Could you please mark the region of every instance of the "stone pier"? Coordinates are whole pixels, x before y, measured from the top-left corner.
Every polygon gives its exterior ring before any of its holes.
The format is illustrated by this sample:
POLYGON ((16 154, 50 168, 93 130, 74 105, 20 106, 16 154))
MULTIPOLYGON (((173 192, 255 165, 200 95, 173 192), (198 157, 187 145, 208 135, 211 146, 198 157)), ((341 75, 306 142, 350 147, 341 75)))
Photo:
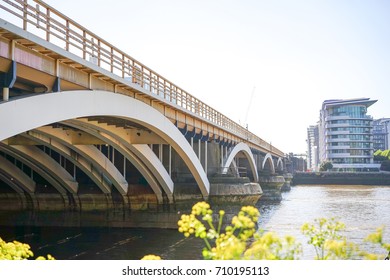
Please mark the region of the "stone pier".
POLYGON ((260 184, 262 188, 263 192, 262 198, 260 199, 264 200, 279 201, 282 199, 281 193, 281 189, 284 184, 285 184, 285 180, 283 176, 271 175, 263 175, 259 177, 260 184))
POLYGON ((282 187, 281 190, 282 192, 286 191, 290 191, 291 189, 291 182, 293 178, 293 175, 289 173, 285 174, 283 176, 285 180, 285 182, 282 187))

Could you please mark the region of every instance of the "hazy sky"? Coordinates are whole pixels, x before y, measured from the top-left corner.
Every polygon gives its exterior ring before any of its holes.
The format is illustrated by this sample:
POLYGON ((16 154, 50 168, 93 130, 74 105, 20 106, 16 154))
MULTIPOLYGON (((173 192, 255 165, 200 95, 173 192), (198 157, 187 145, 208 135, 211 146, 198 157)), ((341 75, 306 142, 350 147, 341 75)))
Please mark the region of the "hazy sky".
POLYGON ((384 0, 325 0, 286 1, 278 0, 229 0, 116 0, 106 1, 46 0, 46 2, 198 98, 235 121, 248 126, 250 130, 283 151, 299 153, 306 151, 306 128, 317 122, 322 101, 326 99, 368 97, 379 101, 367 110, 375 118, 390 117, 390 1, 384 0))

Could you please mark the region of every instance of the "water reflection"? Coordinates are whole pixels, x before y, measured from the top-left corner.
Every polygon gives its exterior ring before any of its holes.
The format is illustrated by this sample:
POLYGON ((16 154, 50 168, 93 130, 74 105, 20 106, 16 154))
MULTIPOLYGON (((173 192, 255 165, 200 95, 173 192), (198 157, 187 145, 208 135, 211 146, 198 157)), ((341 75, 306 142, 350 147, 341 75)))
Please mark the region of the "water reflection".
MULTIPOLYGON (((347 230, 345 234, 350 241, 361 244, 363 239, 369 234, 373 232, 379 227, 383 225, 387 226, 387 231, 385 231, 384 240, 390 242, 390 187, 344 186, 299 186, 294 188, 291 192, 284 194, 283 200, 270 220, 262 223, 261 226, 267 230, 276 232, 281 235, 294 235, 304 246, 304 254, 303 259, 310 259, 314 257, 314 252, 310 247, 306 245, 306 239, 300 231, 300 226, 306 222, 311 222, 316 218, 323 217, 328 218, 335 217, 346 224, 347 230)), ((381 250, 375 249, 370 246, 362 246, 368 250, 375 250, 379 253, 386 253, 381 250)))
MULTIPOLYGON (((300 227, 306 222, 311 222, 316 218, 323 217, 327 218, 336 217, 346 224, 347 229, 346 234, 349 240, 359 244, 370 233, 374 232, 377 227, 383 225, 387 227, 384 237, 385 242, 390 242, 390 187, 344 186, 296 186, 289 193, 284 193, 282 202, 271 204, 260 201, 257 205, 261 213, 259 227, 268 231, 275 231, 281 236, 293 234, 304 247, 303 259, 310 259, 314 258, 314 252, 306 243, 306 238, 301 234, 300 227)), ((165 259, 200 259, 203 241, 193 238, 186 239, 176 230, 154 229, 99 228, 56 228, 34 227, 0 227, 0 236, 7 240, 17 240, 31 244, 36 255, 43 255, 50 253, 60 259, 139 259, 144 255, 153 253, 161 256, 165 259)), ((384 254, 383 250, 366 247, 364 248, 369 250, 384 254)))

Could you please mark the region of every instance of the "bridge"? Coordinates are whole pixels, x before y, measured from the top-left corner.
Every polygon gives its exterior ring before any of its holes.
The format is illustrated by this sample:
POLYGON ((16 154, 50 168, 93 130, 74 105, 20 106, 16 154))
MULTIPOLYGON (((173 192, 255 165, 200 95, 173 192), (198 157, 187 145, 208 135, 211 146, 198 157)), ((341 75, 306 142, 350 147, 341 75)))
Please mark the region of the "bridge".
POLYGON ((21 209, 56 210, 101 209, 120 207, 131 209, 142 209, 151 205, 169 205, 188 198, 207 199, 215 193, 214 186, 230 177, 243 186, 249 183, 263 185, 261 179, 264 175, 271 176, 284 170, 284 153, 154 71, 52 7, 39 0, 0 0, 0 80, 2 91, 0 110, 0 210, 21 209))

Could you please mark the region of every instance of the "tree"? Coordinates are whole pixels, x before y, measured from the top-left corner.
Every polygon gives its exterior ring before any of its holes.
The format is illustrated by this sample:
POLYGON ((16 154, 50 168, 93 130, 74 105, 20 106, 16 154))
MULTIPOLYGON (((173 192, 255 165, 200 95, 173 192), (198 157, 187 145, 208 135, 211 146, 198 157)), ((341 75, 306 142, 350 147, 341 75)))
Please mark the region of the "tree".
POLYGON ((323 161, 320 166, 320 171, 327 171, 332 169, 333 168, 333 164, 329 161, 323 161))
POLYGON ((386 151, 382 151, 380 155, 386 159, 390 160, 390 150, 384 150, 386 151))

